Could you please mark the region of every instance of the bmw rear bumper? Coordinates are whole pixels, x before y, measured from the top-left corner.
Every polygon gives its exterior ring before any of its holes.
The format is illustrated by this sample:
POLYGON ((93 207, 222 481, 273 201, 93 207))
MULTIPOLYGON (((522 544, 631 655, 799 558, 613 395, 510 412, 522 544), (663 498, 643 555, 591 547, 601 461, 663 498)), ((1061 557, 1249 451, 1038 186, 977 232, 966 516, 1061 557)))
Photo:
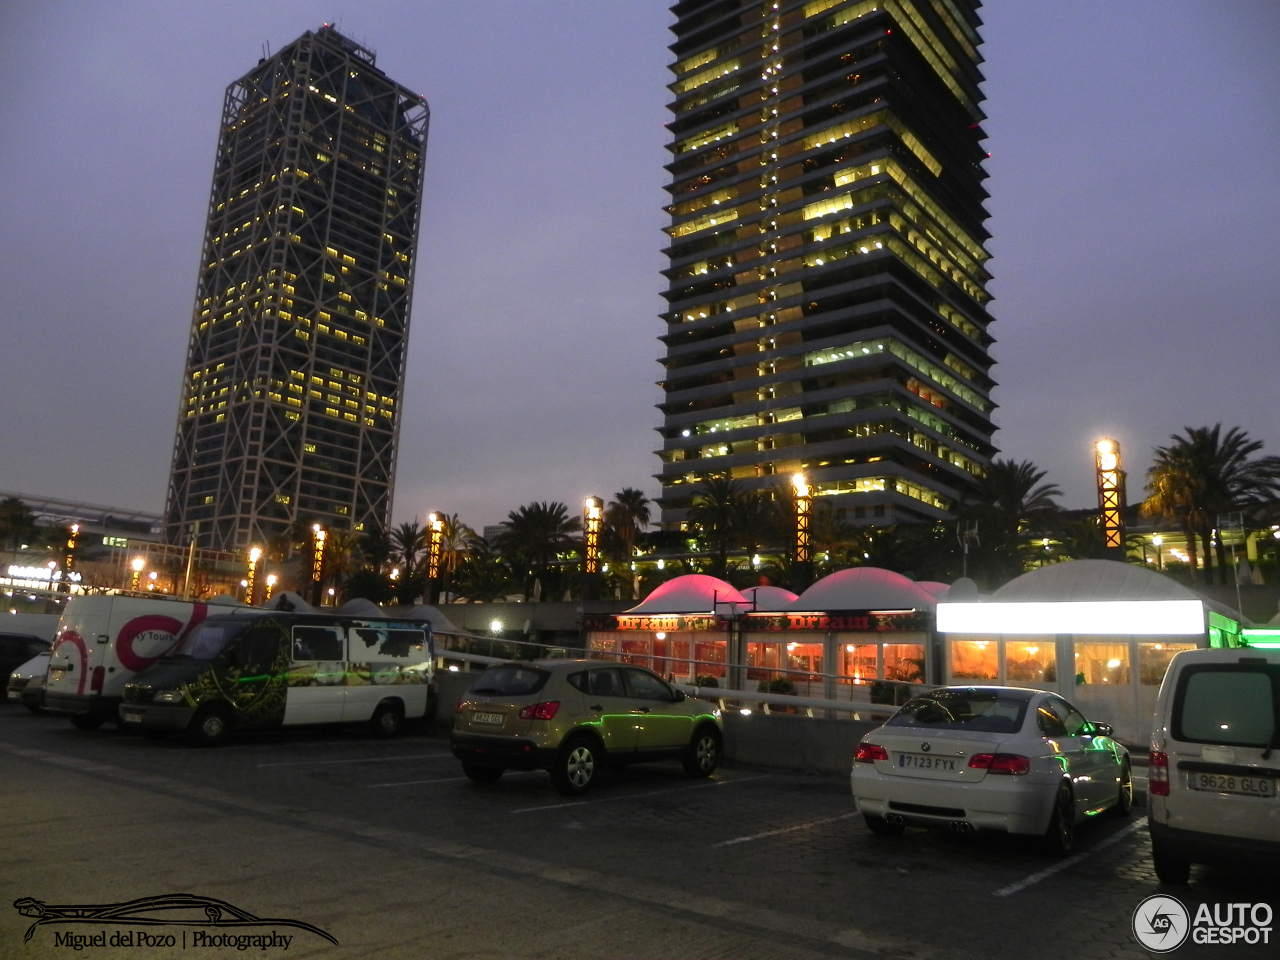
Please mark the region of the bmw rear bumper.
POLYGON ((920 826, 944 826, 957 822, 969 824, 973 829, 1037 835, 1046 832, 1057 790, 1057 785, 1032 781, 1014 784, 1011 777, 1004 777, 992 784, 991 777, 980 782, 950 783, 944 781, 873 775, 860 777, 856 763, 850 778, 857 811, 881 817, 902 818, 903 822, 920 826))

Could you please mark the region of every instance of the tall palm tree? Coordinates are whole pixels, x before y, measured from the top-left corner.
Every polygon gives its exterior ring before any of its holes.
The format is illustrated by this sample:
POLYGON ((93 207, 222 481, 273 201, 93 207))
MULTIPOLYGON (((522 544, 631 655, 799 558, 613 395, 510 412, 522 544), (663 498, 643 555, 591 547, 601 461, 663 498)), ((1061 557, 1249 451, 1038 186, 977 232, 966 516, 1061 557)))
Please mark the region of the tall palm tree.
POLYGON ((469 547, 467 554, 462 559, 456 572, 454 583, 457 594, 469 602, 491 602, 503 599, 510 592, 512 585, 512 575, 510 569, 499 555, 481 538, 477 538, 469 547))
POLYGON ((1022 572, 1030 550, 1029 544, 1033 536, 1050 532, 1060 511, 1056 500, 1063 494, 1056 484, 1042 482, 1047 473, 1030 462, 999 458, 990 465, 974 493, 961 509, 961 521, 975 521, 979 524, 980 546, 975 557, 974 572, 985 579, 988 587, 996 587, 1022 572))
POLYGON ((509 513, 503 529, 496 539, 496 544, 520 580, 527 601, 537 585, 543 598, 553 595, 560 578, 553 568, 560 555, 578 548, 578 541, 572 536, 581 530, 581 518, 570 515, 565 504, 558 502, 533 502, 509 513))
POLYGON ((423 584, 420 575, 420 559, 427 546, 427 533, 416 518, 410 522, 403 522, 391 530, 389 539, 391 544, 391 561, 397 565, 398 571, 395 576, 395 589, 399 602, 410 603, 423 592, 423 584))
POLYGON ((641 490, 627 487, 616 493, 605 509, 605 524, 616 536, 620 544, 623 556, 628 562, 634 555, 634 547, 638 537, 651 520, 650 501, 641 490))
POLYGON ((442 593, 449 591, 455 573, 471 548, 479 538, 475 530, 460 520, 457 513, 443 515, 440 550, 441 586, 442 593))
POLYGON ((362 565, 360 534, 350 531, 337 530, 329 532, 326 538, 324 550, 324 567, 325 575, 335 586, 340 585, 362 565))
POLYGON ((362 534, 360 540, 360 551, 366 566, 381 573, 391 560, 393 549, 390 537, 386 530, 380 526, 373 526, 362 534))
POLYGON ((1220 538, 1215 539, 1212 532, 1220 516, 1275 499, 1280 493, 1280 457, 1270 456, 1250 459, 1264 447, 1238 427, 1231 427, 1224 435, 1220 422, 1212 427, 1184 428, 1185 436, 1173 434, 1169 446, 1155 448, 1155 457, 1147 475, 1148 498, 1142 505, 1142 512, 1177 522, 1187 538, 1193 582, 1197 579, 1198 552, 1195 537, 1199 536, 1206 559, 1215 548, 1222 582, 1227 580, 1225 549, 1220 538))
POLYGON ((16 561, 17 552, 22 546, 33 543, 38 532, 35 515, 22 499, 15 496, 0 500, 0 545, 12 551, 12 559, 16 561))
POLYGON ((748 495, 742 485, 725 474, 712 474, 702 478, 698 491, 694 496, 687 515, 690 526, 696 531, 704 549, 715 550, 716 559, 713 563, 713 574, 723 579, 727 572, 727 552, 734 544, 742 511, 742 506, 748 495))

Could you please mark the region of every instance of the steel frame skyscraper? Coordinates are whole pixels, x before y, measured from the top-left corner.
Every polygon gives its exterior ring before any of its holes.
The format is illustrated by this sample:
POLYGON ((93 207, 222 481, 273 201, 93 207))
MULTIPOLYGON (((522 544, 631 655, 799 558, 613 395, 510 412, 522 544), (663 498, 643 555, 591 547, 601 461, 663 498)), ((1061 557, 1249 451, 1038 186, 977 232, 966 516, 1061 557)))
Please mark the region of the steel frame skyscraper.
POLYGON ((669 279, 660 482, 664 524, 683 522, 702 477, 727 474, 748 488, 780 490, 793 473, 805 472, 813 495, 851 523, 883 524, 944 520, 990 463, 993 408, 986 262, 978 3, 966 0, 686 0, 675 5, 671 123, 669 279))
POLYGON ((199 545, 228 551, 264 544, 300 519, 337 529, 385 528, 390 519, 400 423, 429 111, 425 98, 392 81, 375 66, 375 55, 327 25, 300 37, 232 84, 226 92, 165 513, 169 542, 185 542, 197 522, 199 545))

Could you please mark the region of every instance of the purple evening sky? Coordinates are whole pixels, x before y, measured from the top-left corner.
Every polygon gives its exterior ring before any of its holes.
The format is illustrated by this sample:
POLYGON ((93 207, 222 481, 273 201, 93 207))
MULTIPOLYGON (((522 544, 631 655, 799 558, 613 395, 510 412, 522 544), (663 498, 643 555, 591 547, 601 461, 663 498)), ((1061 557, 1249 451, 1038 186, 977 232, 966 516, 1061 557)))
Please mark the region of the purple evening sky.
MULTIPOLYGON (((636 485, 656 495, 661 287, 669 13, 661 3, 509 2, 64 2, 0 4, 0 452, 0 489, 158 511, 163 504, 223 89, 261 56, 333 17, 344 33, 376 50, 381 69, 430 100, 432 123, 394 519, 443 508, 479 528, 529 500, 577 501, 636 485)), ((1064 506, 1093 505, 1091 440, 1107 433, 1122 441, 1135 499, 1153 447, 1187 425, 1239 425, 1280 453, 1275 357, 1280 343, 1280 163, 1280 7, 1267 0, 1137 2, 995 0, 983 9, 993 284, 999 443, 1004 456, 1035 461, 1065 491, 1064 506)))

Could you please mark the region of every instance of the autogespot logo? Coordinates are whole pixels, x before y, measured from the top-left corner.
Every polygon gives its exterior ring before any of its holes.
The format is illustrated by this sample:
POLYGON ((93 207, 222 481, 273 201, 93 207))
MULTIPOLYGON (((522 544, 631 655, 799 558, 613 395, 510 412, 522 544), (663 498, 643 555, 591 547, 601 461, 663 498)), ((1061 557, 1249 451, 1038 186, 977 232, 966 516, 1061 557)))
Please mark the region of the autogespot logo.
POLYGON ((1163 895, 1154 895, 1143 900, 1133 914, 1132 929, 1134 936, 1143 947, 1154 953, 1165 953, 1177 949, 1187 940, 1190 924, 1190 916, 1185 906, 1178 899, 1163 895))

